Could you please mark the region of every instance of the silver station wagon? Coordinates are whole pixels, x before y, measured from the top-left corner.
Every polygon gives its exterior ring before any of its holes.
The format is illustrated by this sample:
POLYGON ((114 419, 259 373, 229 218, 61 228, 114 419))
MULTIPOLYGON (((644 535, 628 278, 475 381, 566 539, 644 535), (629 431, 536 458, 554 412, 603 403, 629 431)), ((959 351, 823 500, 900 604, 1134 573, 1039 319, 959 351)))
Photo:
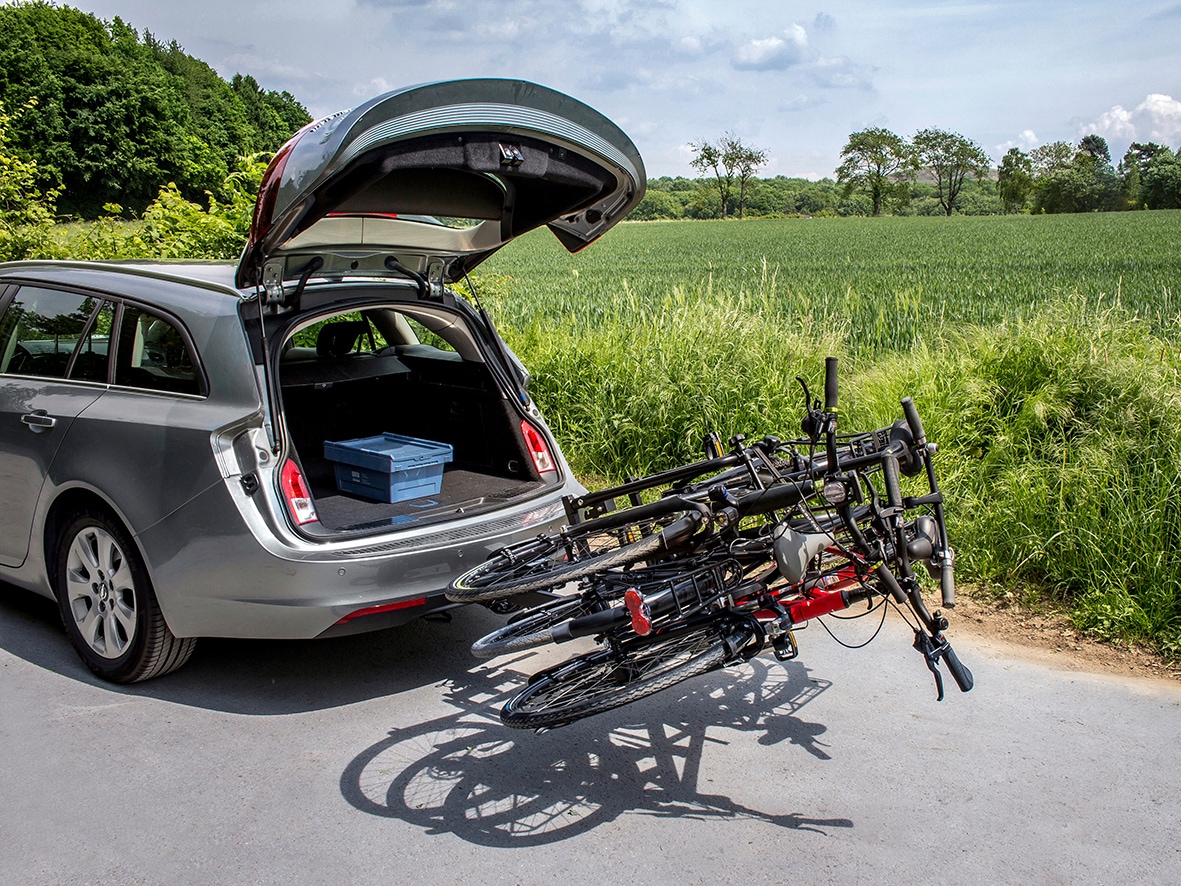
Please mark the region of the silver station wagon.
POLYGON ((563 496, 581 492, 527 389, 528 374, 495 332, 488 314, 449 287, 512 238, 544 224, 572 252, 594 241, 633 208, 643 195, 645 176, 640 156, 626 135, 602 115, 568 96, 519 80, 470 80, 423 85, 387 94, 301 129, 276 155, 262 183, 248 244, 237 266, 29 262, 0 265, 0 579, 58 600, 66 631, 85 664, 103 679, 130 683, 170 672, 189 659, 198 637, 313 638, 392 626, 448 607, 441 592, 452 578, 500 548, 566 522, 563 496))

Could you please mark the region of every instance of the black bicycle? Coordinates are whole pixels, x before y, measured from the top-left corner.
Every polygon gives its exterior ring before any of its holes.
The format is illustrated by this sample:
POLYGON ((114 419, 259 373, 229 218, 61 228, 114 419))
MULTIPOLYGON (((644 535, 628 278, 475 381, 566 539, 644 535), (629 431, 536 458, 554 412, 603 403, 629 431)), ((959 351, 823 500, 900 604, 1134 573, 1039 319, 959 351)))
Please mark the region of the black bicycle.
POLYGON ((756 655, 769 643, 783 661, 799 654, 793 630, 810 620, 867 600, 883 613, 889 604, 907 616, 942 700, 941 660, 963 692, 973 688, 972 674, 959 661, 944 635, 946 617, 925 607, 914 565, 940 577, 943 607, 954 607, 953 551, 948 542, 942 498, 921 419, 909 397, 901 402, 905 419, 869 433, 838 436, 836 359, 826 360, 825 405, 813 400, 804 382, 806 438, 784 442, 768 437, 748 448, 739 436, 723 454, 715 438, 706 438, 707 459, 566 502, 572 523, 564 530, 499 552, 452 584, 452 599, 483 600, 566 587, 575 591, 528 610, 472 646, 481 658, 587 636, 598 639, 599 648, 537 674, 501 711, 504 723, 520 728, 550 728, 634 701, 688 678, 756 655), (926 474, 923 494, 903 496, 903 478, 926 474))

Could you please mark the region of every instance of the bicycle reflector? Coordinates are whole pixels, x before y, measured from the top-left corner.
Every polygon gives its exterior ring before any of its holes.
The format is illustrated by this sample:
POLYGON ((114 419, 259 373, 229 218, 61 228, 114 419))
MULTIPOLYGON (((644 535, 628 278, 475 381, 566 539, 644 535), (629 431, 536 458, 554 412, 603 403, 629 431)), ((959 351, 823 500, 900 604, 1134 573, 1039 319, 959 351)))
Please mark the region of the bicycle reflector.
POLYGON ((311 495, 300 469, 293 460, 289 459, 283 465, 280 477, 280 483, 282 492, 292 517, 299 526, 314 522, 318 519, 311 495))
POLYGON ((651 619, 649 609, 641 593, 637 589, 633 588, 626 591, 624 598, 626 608, 630 614, 633 631, 640 636, 647 636, 651 631, 651 619))
POLYGON ((557 466, 540 431, 526 420, 522 420, 520 428, 527 447, 536 469, 539 474, 553 473, 557 472, 557 466))

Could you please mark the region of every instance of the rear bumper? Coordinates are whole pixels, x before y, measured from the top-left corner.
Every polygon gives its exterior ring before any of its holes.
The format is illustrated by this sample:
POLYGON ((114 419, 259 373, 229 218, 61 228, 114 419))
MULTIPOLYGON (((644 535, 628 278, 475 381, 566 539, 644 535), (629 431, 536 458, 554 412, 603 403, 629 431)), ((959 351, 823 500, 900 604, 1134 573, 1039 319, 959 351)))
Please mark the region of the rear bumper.
POLYGON ((562 495, 580 493, 581 487, 573 480, 538 497, 490 515, 453 521, 411 533, 394 533, 349 545, 285 544, 282 539, 251 531, 225 485, 218 484, 139 536, 165 619, 173 633, 180 637, 203 636, 281 639, 300 639, 379 629, 452 608, 440 595, 451 581, 501 547, 536 536, 565 522, 562 495))

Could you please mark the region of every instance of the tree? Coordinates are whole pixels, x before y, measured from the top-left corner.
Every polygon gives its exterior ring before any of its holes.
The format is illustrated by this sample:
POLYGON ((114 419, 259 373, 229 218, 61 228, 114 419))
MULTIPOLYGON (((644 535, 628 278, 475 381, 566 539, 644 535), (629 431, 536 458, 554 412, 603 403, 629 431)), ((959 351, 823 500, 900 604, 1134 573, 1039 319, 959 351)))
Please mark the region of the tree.
POLYGON ((106 23, 87 12, 40 1, 0 5, 0 102, 15 109, 36 97, 38 113, 25 115, 12 126, 13 146, 36 162, 43 185, 62 183, 61 210, 93 219, 104 205, 118 203, 135 212, 143 211, 164 184, 174 181, 186 199, 205 202, 205 191, 217 192, 241 155, 274 150, 311 117, 288 95, 262 92, 254 81, 244 79, 237 87, 223 80, 209 65, 190 56, 175 42, 163 43, 145 31, 142 36, 118 17, 106 23))
POLYGON ((1132 142, 1128 148, 1117 169, 1117 173, 1122 181, 1129 208, 1140 209, 1146 206, 1143 191, 1143 180, 1153 159, 1163 151, 1169 150, 1153 142, 1145 143, 1132 142))
POLYGON ((746 144, 731 132, 725 132, 715 144, 704 139, 690 143, 695 155, 690 164, 702 174, 709 172, 714 174, 721 205, 721 216, 726 218, 731 200, 736 179, 739 187, 738 217, 743 219, 748 188, 754 173, 766 163, 767 155, 765 151, 746 144))
POLYGON ((1006 213, 1017 213, 1024 207, 1033 188, 1032 161, 1019 147, 1013 147, 1006 153, 998 170, 997 190, 1002 206, 1002 211, 1006 213))
POLYGON ((1079 146, 1079 150, 1104 163, 1111 164, 1111 159, 1110 151, 1106 139, 1096 134, 1089 134, 1081 139, 1079 146))
POLYGON ((920 130, 914 137, 912 144, 918 164, 930 169, 935 176, 939 202, 947 216, 951 216, 956 207, 965 178, 971 173, 978 181, 988 175, 990 160, 980 146, 962 135, 935 128, 920 130))
POLYGON ((14 114, 8 115, 0 104, 0 261, 48 257, 55 214, 55 204, 61 189, 42 190, 38 184, 39 173, 36 162, 20 158, 10 147, 10 125, 35 107, 35 103, 30 101, 14 114))
POLYGON ((838 184, 843 185, 842 198, 846 199, 856 190, 868 195, 872 203, 872 216, 879 216, 883 205, 904 204, 909 197, 909 183, 914 177, 916 166, 913 152, 903 139, 886 129, 870 128, 850 135, 849 140, 841 154, 843 161, 836 171, 838 184))
POLYGON ((704 175, 712 171, 715 177, 716 186, 721 203, 721 217, 726 218, 726 211, 733 185, 733 171, 722 162, 722 151, 720 147, 704 139, 697 142, 691 142, 690 146, 694 152, 694 158, 690 161, 690 165, 704 175))
POLYGON ((1088 136, 1081 141, 1077 150, 1067 162, 1063 160, 1062 142, 1052 143, 1043 154, 1041 147, 1030 156, 1040 173, 1036 178, 1034 190, 1034 210, 1048 213, 1106 211, 1126 208, 1127 204, 1122 184, 1111 165, 1105 140, 1098 136, 1088 136))
POLYGON ((1142 178, 1142 191, 1145 204, 1149 209, 1174 209, 1181 208, 1181 152, 1175 154, 1165 146, 1157 152, 1150 162, 1142 178))
POLYGON ((748 187, 756 171, 767 163, 767 155, 765 151, 745 144, 735 138, 725 140, 728 155, 733 163, 739 183, 739 199, 738 212, 740 220, 744 216, 748 187))
POLYGON ((1076 150, 1069 143, 1060 141, 1037 147, 1029 155, 1035 176, 1043 176, 1055 170, 1069 166, 1076 150))

